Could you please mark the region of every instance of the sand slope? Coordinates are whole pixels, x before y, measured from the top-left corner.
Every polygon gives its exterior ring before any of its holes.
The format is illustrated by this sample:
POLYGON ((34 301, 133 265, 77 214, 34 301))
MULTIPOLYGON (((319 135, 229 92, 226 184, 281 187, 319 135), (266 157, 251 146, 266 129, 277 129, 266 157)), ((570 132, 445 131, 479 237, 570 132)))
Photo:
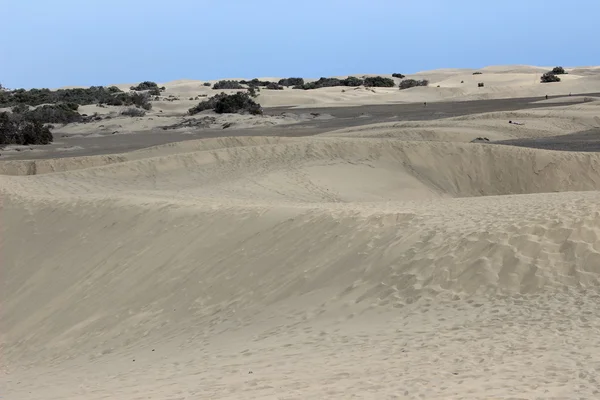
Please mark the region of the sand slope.
MULTIPOLYGON (((558 152, 470 142, 474 135, 501 138, 541 137, 589 129, 597 124, 598 101, 528 111, 480 114, 435 121, 386 123, 344 129, 313 137, 293 138, 261 137, 220 138, 175 143, 118 155, 30 161, 7 161, 0 165, 0 257, 3 279, 0 294, 0 378, 4 397, 14 399, 186 399, 427 398, 596 398, 600 393, 600 313, 600 153, 558 152), (523 126, 507 125, 507 119, 525 122, 523 126)), ((484 74, 539 74, 530 67, 484 68, 484 74)), ((441 81, 456 73, 470 75, 472 71, 444 70, 430 75, 441 81)), ((580 79, 596 79, 587 68, 580 79)))
POLYGON ((259 398, 281 395, 347 398, 348 393, 445 399, 459 393, 480 396, 515 394, 568 396, 577 381, 581 396, 592 395, 597 356, 577 357, 598 344, 588 331, 600 326, 591 294, 598 295, 600 286, 600 191, 600 155, 556 152, 465 143, 322 137, 301 139, 243 138, 188 142, 151 149, 114 164, 25 177, 0 176, 3 197, 2 250, 5 282, 2 293, 3 363, 7 388, 14 398, 27 398, 27 392, 44 393, 44 398, 150 397, 259 398), (565 374, 579 374, 575 381, 559 383, 565 374), (551 362, 556 378, 543 369, 551 362), (553 334, 570 338, 567 344, 553 334))

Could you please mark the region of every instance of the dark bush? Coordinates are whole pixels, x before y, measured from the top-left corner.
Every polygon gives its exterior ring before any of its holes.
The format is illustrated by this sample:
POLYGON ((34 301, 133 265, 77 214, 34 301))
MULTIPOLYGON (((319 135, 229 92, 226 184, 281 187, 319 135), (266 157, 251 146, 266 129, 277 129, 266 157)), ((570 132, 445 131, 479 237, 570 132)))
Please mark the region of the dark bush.
POLYGON ((389 78, 386 78, 379 76, 375 77, 369 77, 365 78, 364 83, 365 87, 394 87, 395 83, 393 79, 389 78))
POLYGON ((318 80, 313 82, 306 83, 302 85, 297 85, 292 88, 296 89, 300 89, 309 90, 321 88, 325 87, 348 86, 353 87, 363 85, 364 81, 358 78, 354 77, 350 77, 341 80, 337 78, 327 78, 323 77, 318 80))
POLYGON ((248 93, 242 92, 237 92, 236 94, 228 95, 224 93, 221 93, 200 103, 187 111, 191 116, 205 110, 212 109, 218 113, 243 113, 248 112, 254 115, 262 114, 262 109, 260 105, 254 101, 248 93))
POLYGON ((207 82, 203 83, 203 87, 204 86, 208 87, 211 86, 211 83, 207 82))
POLYGON ((484 87, 484 83, 483 82, 479 82, 478 85, 478 87, 484 87))
POLYGON ((265 87, 273 83, 274 82, 266 81, 260 81, 259 79, 255 78, 250 81, 247 81, 243 80, 238 83, 243 84, 245 84, 250 86, 261 87, 265 87))
POLYGON ((58 103, 60 104, 43 105, 21 114, 24 120, 42 123, 59 123, 64 124, 82 121, 82 116, 75 110, 78 108, 78 104, 68 103, 58 103))
POLYGON ((201 102, 197 105, 193 107, 188 110, 188 114, 193 115, 194 115, 206 110, 214 110, 217 101, 222 98, 228 95, 224 93, 221 93, 201 102))
POLYGON ((362 79, 351 76, 341 81, 343 85, 344 86, 353 87, 357 87, 362 85, 365 84, 365 80, 364 82, 362 79))
MULTIPOLYGON (((48 89, 34 89, 28 90, 20 89, 12 91, 4 91, 0 92, 0 107, 7 107, 14 106, 18 104, 24 104, 32 106, 37 106, 42 104, 73 103, 80 105, 97 104, 111 104, 115 102, 114 98, 120 96, 128 96, 113 85, 108 88, 91 86, 90 88, 62 89, 51 91, 48 89)), ((124 102, 122 97, 121 102, 124 102)))
POLYGON ((252 100, 248 93, 238 92, 238 93, 218 99, 215 105, 214 111, 218 113, 241 113, 248 112, 254 115, 262 114, 262 109, 260 105, 252 100))
POLYGON ((269 82, 265 87, 265 89, 274 90, 282 90, 284 89, 283 86, 280 85, 274 82, 269 82))
POLYGON ((41 122, 28 120, 21 115, 17 115, 6 112, 0 113, 0 145, 14 144, 23 145, 44 145, 53 142, 53 136, 49 128, 44 126, 41 122))
POLYGON ((29 111, 30 109, 30 107, 28 105, 24 104, 19 104, 17 105, 12 107, 11 111, 16 114, 22 114, 29 111))
POLYGON ((147 93, 152 96, 159 96, 161 94, 161 90, 158 88, 151 88, 147 93))
POLYGON ((404 75, 400 73, 393 73, 392 76, 393 77, 402 79, 405 78, 405 75, 404 75))
POLYGON ((558 67, 553 68, 553 70, 551 71, 554 75, 567 74, 567 72, 565 72, 564 68, 560 66, 556 66, 558 67))
POLYGON ((430 85, 428 80, 423 80, 405 79, 407 80, 402 80, 399 85, 400 90, 421 86, 426 86, 430 85))
POLYGON ((477 72, 473 72, 472 75, 478 75, 482 74, 482 72, 476 71, 477 72))
POLYGON ((561 81, 560 77, 557 76, 551 72, 546 72, 548 73, 543 74, 540 79, 542 84, 543 83, 559 82, 561 81))
POLYGON ((251 97, 255 98, 258 97, 258 91, 261 89, 254 86, 250 86, 248 89, 248 93, 251 97))
POLYGON ((305 83, 303 78, 291 77, 292 78, 287 78, 279 80, 278 84, 282 86, 288 86, 286 87, 293 86, 301 86, 305 83))
POLYGON ((155 82, 149 81, 145 81, 138 84, 140 85, 135 86, 131 86, 130 89, 136 91, 142 91, 155 89, 160 90, 155 82))
POLYGON ((150 95, 147 93, 137 93, 137 92, 130 95, 131 97, 131 101, 136 107, 140 107, 146 110, 150 110, 152 108, 152 104, 148 101, 150 101, 150 95))
POLYGON ((132 117, 142 117, 146 115, 145 111, 139 109, 134 107, 131 107, 121 112, 121 115, 132 117))
POLYGON ((224 89, 243 89, 243 87, 240 83, 240 82, 233 80, 221 80, 213 85, 213 89, 217 90, 224 89))

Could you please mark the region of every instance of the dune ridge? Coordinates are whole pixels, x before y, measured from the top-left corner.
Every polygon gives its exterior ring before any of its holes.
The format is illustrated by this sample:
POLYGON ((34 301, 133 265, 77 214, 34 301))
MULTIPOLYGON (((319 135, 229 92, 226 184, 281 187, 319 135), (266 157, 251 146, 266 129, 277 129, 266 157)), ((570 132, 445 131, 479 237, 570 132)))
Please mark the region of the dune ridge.
MULTIPOLYGON (((595 128, 598 101, 532 110, 478 114, 432 121, 399 121, 351 127, 309 137, 227 137, 180 142, 114 155, 0 163, 0 252, 3 282, 0 298, 0 374, 3 387, 11 398, 77 399, 290 398, 596 398, 600 390, 598 383, 600 334, 600 153, 555 151, 470 142, 474 135, 502 138, 538 138, 595 128), (523 126, 508 125, 508 118, 524 122, 523 126)), ((504 74, 539 74, 536 68, 515 66, 483 69, 504 74)), ((430 75, 440 80, 457 71, 447 70, 430 75)))

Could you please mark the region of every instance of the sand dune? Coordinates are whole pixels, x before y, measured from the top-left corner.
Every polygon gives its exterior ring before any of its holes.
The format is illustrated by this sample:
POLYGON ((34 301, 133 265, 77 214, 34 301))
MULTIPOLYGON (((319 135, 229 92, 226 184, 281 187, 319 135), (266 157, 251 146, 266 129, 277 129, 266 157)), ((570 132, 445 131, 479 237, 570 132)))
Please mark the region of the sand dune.
MULTIPOLYGON (((470 142, 475 134, 493 139, 543 137, 589 129, 597 124, 598 101, 529 110, 478 114, 433 121, 381 123, 343 129, 312 137, 228 137, 179 142, 116 155, 28 161, 6 161, 0 164, 0 249, 3 280, 0 321, 2 391, 11 399, 160 399, 451 398, 594 398, 598 396, 600 328, 600 154, 552 151, 470 142), (520 127, 507 124, 508 118, 526 123, 520 127)), ((528 67, 483 68, 484 72, 510 75, 540 73, 528 67)), ((437 71, 440 80, 446 75, 473 71, 437 71)))

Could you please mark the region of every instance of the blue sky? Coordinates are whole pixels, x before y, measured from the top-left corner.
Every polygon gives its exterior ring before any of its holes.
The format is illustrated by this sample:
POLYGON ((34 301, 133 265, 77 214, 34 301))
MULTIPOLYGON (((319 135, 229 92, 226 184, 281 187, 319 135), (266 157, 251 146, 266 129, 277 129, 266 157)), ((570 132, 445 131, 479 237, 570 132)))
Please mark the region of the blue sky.
POLYGON ((600 65, 600 47, 596 28, 600 14, 600 0, 453 0, 369 0, 306 0, 299 2, 280 0, 169 0, 0 0, 2 14, 0 28, 0 83, 9 88, 56 87, 71 85, 102 85, 150 80, 160 82, 178 79, 194 79, 205 80, 232 77, 296 76, 309 77, 371 73, 412 73, 422 70, 441 68, 478 68, 488 65, 509 64, 560 65, 600 65))

